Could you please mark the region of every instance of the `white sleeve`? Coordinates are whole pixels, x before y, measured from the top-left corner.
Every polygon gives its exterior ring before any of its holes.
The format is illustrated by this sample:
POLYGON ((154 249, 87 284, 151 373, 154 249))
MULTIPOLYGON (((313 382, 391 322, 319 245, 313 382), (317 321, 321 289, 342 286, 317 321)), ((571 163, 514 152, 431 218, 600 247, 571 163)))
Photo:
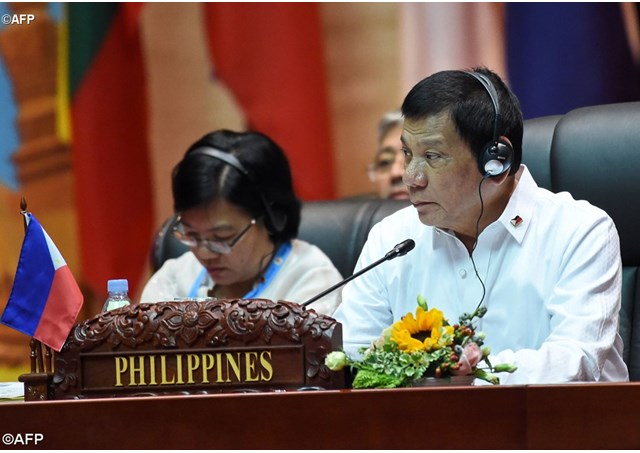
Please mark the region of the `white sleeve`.
MULTIPOLYGON (((291 254, 278 274, 260 297, 275 300, 281 300, 302 303, 329 288, 342 280, 341 275, 327 256, 318 247, 300 240, 294 240, 291 254)), ((326 315, 331 316, 340 302, 340 287, 334 291, 308 305, 309 308, 326 315)))
MULTIPOLYGON (((342 292, 342 302, 334 314, 334 318, 343 324, 343 346, 346 353, 354 358, 359 356, 358 350, 362 347, 368 347, 372 341, 379 337, 384 329, 392 324, 393 316, 389 300, 389 296, 384 274, 385 262, 349 282, 342 292)), ((386 251, 380 240, 380 224, 373 227, 356 265, 355 272, 359 271, 385 255, 386 251)))
POLYGON ((140 303, 149 302, 171 301, 177 298, 184 298, 188 296, 189 290, 197 278, 201 266, 191 252, 187 252, 176 259, 168 259, 157 272, 153 274, 143 289, 140 299, 140 303))
MULTIPOLYGON (((322 267, 311 270, 311 268, 298 275, 289 288, 290 300, 294 298, 293 302, 302 303, 336 284, 341 280, 339 272, 332 266, 330 267, 322 267)), ((331 317, 340 303, 340 287, 321 298, 311 303, 307 307, 314 310, 318 313, 324 314, 331 317)))
POLYGON ((603 379, 602 373, 604 368, 614 365, 617 380, 629 380, 621 355, 622 351, 617 331, 620 306, 621 276, 621 264, 618 235, 611 218, 603 217, 574 233, 567 247, 553 249, 555 253, 563 253, 559 277, 545 306, 550 318, 550 333, 539 349, 503 350, 490 357, 493 364, 507 362, 517 364, 518 370, 512 374, 502 373, 500 377, 502 384, 527 384, 578 381, 598 381, 603 379))

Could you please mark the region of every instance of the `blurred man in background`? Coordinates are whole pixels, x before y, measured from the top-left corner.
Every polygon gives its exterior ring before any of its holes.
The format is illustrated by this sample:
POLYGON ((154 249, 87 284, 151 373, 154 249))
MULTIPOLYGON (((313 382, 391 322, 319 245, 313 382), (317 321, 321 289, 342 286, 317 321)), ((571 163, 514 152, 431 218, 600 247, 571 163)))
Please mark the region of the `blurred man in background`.
POLYGON ((370 164, 368 173, 370 180, 376 184, 377 191, 380 198, 401 199, 408 199, 408 191, 406 186, 402 181, 402 177, 404 169, 404 158, 402 150, 402 144, 400 139, 402 131, 403 119, 401 112, 398 110, 386 113, 380 121, 378 128, 378 148, 373 163, 370 164))

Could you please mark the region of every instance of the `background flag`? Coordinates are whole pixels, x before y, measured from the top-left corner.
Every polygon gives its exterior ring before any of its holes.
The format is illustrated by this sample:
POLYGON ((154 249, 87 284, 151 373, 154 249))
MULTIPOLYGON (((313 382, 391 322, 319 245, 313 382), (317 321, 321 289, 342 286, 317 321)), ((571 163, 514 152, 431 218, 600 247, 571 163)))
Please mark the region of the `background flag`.
POLYGON ((54 243, 32 214, 28 213, 25 218, 28 224, 23 243, 13 286, 9 300, 0 320, 4 324, 37 339, 56 350, 60 351, 75 321, 83 303, 83 296, 69 268, 54 243))
POLYGON ((231 90, 246 116, 249 129, 261 131, 271 137, 285 150, 290 163, 297 195, 303 200, 330 199, 335 196, 333 158, 323 50, 320 6, 316 3, 236 3, 214 2, 204 4, 206 32, 216 77, 231 90))
POLYGON ((154 234, 153 219, 153 201, 148 155, 146 82, 140 42, 139 20, 141 5, 137 3, 69 3, 69 87, 71 118, 71 145, 75 183, 82 279, 96 295, 105 293, 107 279, 124 277, 129 281, 131 294, 135 294, 148 259, 150 241, 154 234))

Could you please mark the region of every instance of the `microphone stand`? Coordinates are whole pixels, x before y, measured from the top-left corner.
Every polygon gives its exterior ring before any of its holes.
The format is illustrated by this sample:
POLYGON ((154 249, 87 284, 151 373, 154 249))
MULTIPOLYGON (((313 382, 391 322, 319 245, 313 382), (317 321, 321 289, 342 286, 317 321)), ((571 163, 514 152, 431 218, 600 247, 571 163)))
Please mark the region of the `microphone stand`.
POLYGON ((315 301, 345 284, 357 277, 368 271, 372 268, 396 256, 392 256, 383 257, 371 264, 357 272, 353 274, 349 277, 329 288, 317 295, 313 297, 301 304, 302 307, 305 307, 315 301))
POLYGON ((415 242, 411 239, 406 239, 406 240, 396 245, 391 251, 387 252, 385 256, 376 261, 331 287, 301 304, 302 308, 306 306, 322 297, 366 272, 385 261, 404 255, 410 251, 415 247, 415 242))

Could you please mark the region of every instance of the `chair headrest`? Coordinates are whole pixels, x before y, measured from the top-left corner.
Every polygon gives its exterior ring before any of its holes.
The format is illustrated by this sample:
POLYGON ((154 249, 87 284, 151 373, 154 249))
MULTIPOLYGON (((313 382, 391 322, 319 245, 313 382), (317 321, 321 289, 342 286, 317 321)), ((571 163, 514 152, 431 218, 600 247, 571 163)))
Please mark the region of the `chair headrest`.
POLYGON ((622 260, 625 265, 640 265, 640 243, 637 239, 637 234, 640 227, 640 102, 630 102, 581 108, 571 111, 562 117, 555 129, 551 151, 552 186, 555 192, 568 191, 577 199, 584 199, 606 211, 612 218, 620 234, 622 260))
POLYGON ((526 165, 534 178, 538 186, 551 190, 550 151, 555 126, 563 115, 552 115, 527 120, 524 122, 522 163, 526 165))

